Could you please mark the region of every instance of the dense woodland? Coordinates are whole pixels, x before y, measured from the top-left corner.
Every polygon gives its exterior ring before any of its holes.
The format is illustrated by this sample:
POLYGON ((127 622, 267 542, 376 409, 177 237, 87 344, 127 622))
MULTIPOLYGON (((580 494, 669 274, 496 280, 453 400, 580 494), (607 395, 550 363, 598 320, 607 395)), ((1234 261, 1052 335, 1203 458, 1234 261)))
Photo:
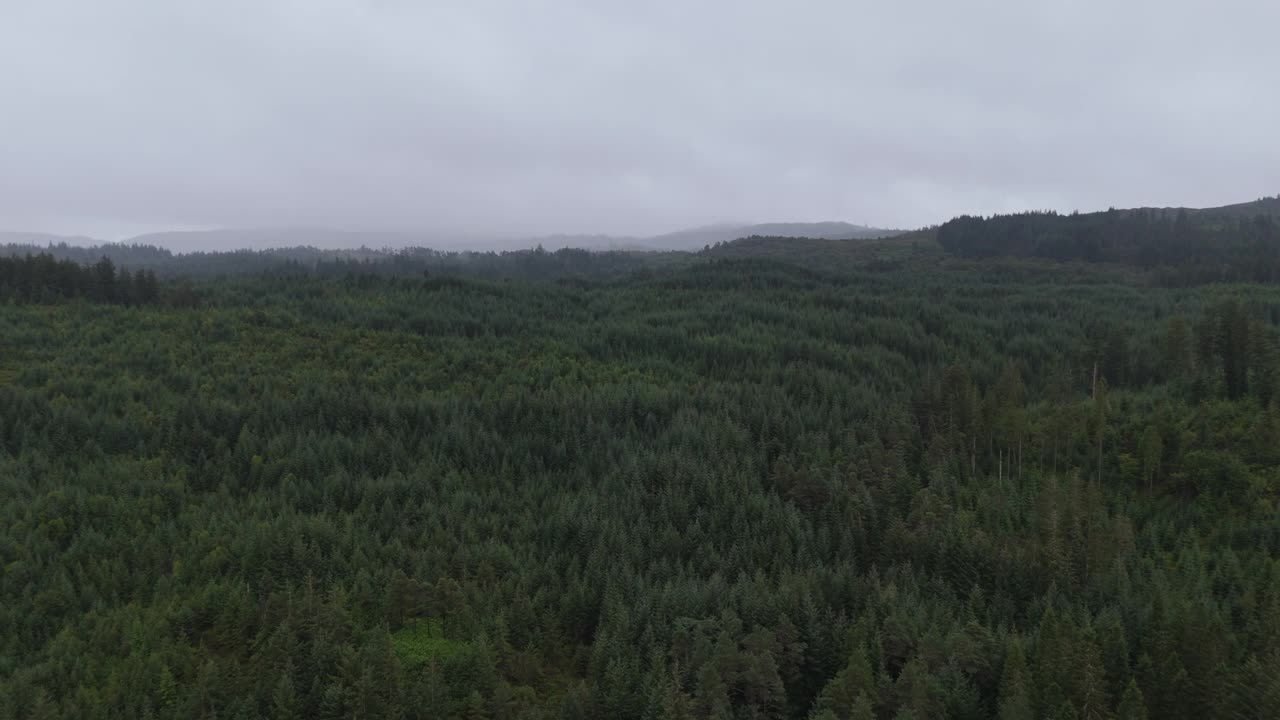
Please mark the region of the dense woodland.
POLYGON ((159 299, 159 283, 154 272, 148 269, 140 269, 135 272, 124 269, 117 271, 115 264, 109 257, 102 256, 92 265, 86 266, 69 259, 58 259, 50 253, 20 256, 0 256, 0 302, 35 303, 52 303, 80 299, 101 303, 129 305, 156 303, 159 299))
POLYGON ((1280 287, 1261 283, 1170 283, 1158 265, 1052 263, 967 230, 968 219, 937 235, 958 256, 1021 255, 1032 259, 955 259, 919 237, 877 245, 758 239, 655 259, 537 253, 494 256, 492 272, 369 263, 158 282, 139 272, 100 263, 75 270, 51 257, 9 262, 0 273, 0 718, 630 718, 635 719, 1280 718, 1280 287))
MULTIPOLYGON (((0 263, 10 259, 41 262, 60 261, 62 266, 99 264, 104 258, 117 265, 169 279, 203 279, 248 275, 310 275, 341 277, 351 274, 392 276, 399 275, 461 274, 491 279, 543 280, 575 275, 596 277, 622 274, 644 268, 669 266, 687 261, 687 253, 600 251, 566 248, 550 251, 539 248, 516 251, 438 251, 425 248, 326 250, 309 247, 284 248, 268 250, 175 254, 166 249, 143 245, 110 244, 88 248, 60 244, 45 246, 9 244, 0 246, 0 263)), ((0 289, 15 282, 0 276, 0 289)), ((10 272, 30 273, 29 268, 10 272)))
POLYGON ((985 217, 959 216, 936 229, 938 243, 950 252, 969 257, 1021 257, 1118 263, 1159 270, 1156 277, 1166 285, 1190 285, 1222 281, 1277 282, 1280 278, 1280 196, 1238 205, 1203 210, 1150 208, 1064 215, 1053 212, 1033 212, 985 217))

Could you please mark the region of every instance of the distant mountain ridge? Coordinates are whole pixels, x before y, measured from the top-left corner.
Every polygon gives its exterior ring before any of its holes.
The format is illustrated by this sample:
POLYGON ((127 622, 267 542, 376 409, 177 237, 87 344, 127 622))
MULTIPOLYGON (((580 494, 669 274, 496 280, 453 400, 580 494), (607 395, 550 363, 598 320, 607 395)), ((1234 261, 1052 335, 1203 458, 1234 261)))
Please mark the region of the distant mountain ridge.
POLYGON ((48 233, 34 232, 0 231, 0 246, 52 246, 63 244, 85 247, 106 244, 102 240, 85 236, 73 235, 63 235, 48 233))
POLYGON ((868 239, 890 237, 904 231, 869 227, 836 221, 804 223, 723 224, 688 229, 637 240, 640 244, 659 250, 699 250, 708 245, 754 236, 823 239, 868 239))
POLYGON ((1239 218, 1250 218, 1259 216, 1280 217, 1280 195, 1272 197, 1263 197, 1254 201, 1210 208, 1196 209, 1191 211, 1201 214, 1239 218))
POLYGON ((483 239, 459 233, 447 233, 435 231, 398 231, 378 230, 364 231, 311 228, 242 228, 226 229, 158 232, 140 235, 125 242, 161 247, 176 253, 210 252, 236 250, 269 250, 302 247, 310 247, 322 250, 341 250, 363 248, 393 248, 426 247, 444 250, 463 250, 472 246, 484 244, 483 239))
POLYGON ((1149 206, 1082 213, 1074 213, 1081 215, 1095 215, 1112 211, 1124 214, 1146 213, 1155 217, 1175 217, 1180 213, 1202 217, 1212 217, 1238 219, 1250 219, 1258 217, 1280 218, 1280 196, 1264 197, 1252 201, 1221 206, 1198 208, 1180 206, 1154 207, 1149 206))
POLYGON ((947 253, 970 258, 1035 258, 1047 260, 1112 263, 1159 271, 1161 284, 1190 285, 1206 282, 1274 282, 1280 279, 1280 198, 1264 198, 1254 202, 1200 209, 1178 208, 1142 208, 1085 213, 1027 212, 982 217, 961 215, 936 228, 936 241, 947 253))
MULTIPOLYGON (((343 230, 300 228, 252 228, 158 232, 139 235, 116 244, 90 237, 31 232, 0 232, 0 247, 7 255, 30 249, 63 245, 73 248, 109 247, 115 249, 144 246, 181 254, 250 250, 255 251, 312 248, 325 251, 372 249, 428 248, 444 251, 508 251, 543 247, 549 250, 565 248, 635 251, 699 251, 705 247, 748 237, 854 240, 888 238, 903 235, 906 231, 865 226, 841 221, 770 223, 720 223, 649 236, 594 234, 558 234, 518 237, 426 230, 343 230)), ((1242 203, 1206 208, 1148 207, 1117 210, 1121 215, 1141 212, 1158 217, 1173 217, 1182 212, 1201 217, 1249 219, 1259 216, 1280 218, 1280 195, 1242 203)))
POLYGON ((327 250, 352 250, 360 248, 429 248, 448 251, 500 251, 530 249, 540 245, 550 250, 569 247, 596 250, 666 251, 698 251, 705 246, 751 236, 804 237, 823 239, 864 239, 893 236, 901 231, 874 228, 843 222, 817 222, 813 223, 718 224, 686 229, 653 236, 618 236, 603 234, 560 234, 526 237, 502 237, 438 231, 363 231, 299 228, 258 228, 170 231, 143 234, 116 244, 88 237, 19 232, 0 232, 0 245, 23 246, 52 246, 61 244, 83 247, 99 245, 143 245, 183 254, 238 250, 270 250, 305 247, 327 250))

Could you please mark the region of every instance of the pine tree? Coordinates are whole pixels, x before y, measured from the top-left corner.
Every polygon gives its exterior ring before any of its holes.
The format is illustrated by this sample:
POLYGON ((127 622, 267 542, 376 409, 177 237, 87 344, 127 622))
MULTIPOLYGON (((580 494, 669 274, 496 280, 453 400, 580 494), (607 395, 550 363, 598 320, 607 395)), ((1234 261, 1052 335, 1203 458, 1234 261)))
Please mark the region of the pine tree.
POLYGON ((694 720, 693 703, 688 694, 675 683, 672 683, 665 688, 665 693, 660 700, 660 707, 661 713, 659 717, 663 720, 694 720))
POLYGON ((299 701, 290 672, 283 672, 272 693, 272 717, 278 720, 294 720, 301 717, 299 701))
POLYGON ((1073 703, 1069 700, 1064 700, 1055 710, 1052 714, 1048 716, 1049 720, 1080 720, 1080 716, 1073 703))
POLYGON ((895 681, 894 691, 902 708, 911 710, 916 717, 941 717, 945 715, 945 707, 942 688, 936 677, 929 673, 921 661, 913 658, 904 667, 895 681))
POLYGON ((147 305, 157 303, 159 296, 158 280, 152 270, 139 270, 134 276, 134 287, 132 295, 138 304, 147 305))
POLYGON ((695 704, 699 717, 714 718, 728 718, 732 717, 728 686, 713 663, 707 663, 699 671, 695 704))
POLYGON ((413 685, 412 691, 414 699, 413 704, 420 717, 441 717, 446 715, 449 703, 450 690, 441 670, 438 658, 433 656, 428 661, 424 668, 421 681, 413 685))
POLYGON ((1122 696, 1116 711, 1116 720, 1148 720, 1147 710, 1142 693, 1135 680, 1131 679, 1122 696))
POLYGON ((1091 627, 1086 627, 1082 637, 1078 638, 1075 649, 1076 663, 1076 675, 1073 683, 1074 703, 1082 720, 1104 720, 1108 715, 1110 704, 1107 697, 1106 676, 1100 652, 1091 627))
POLYGON ((1232 399, 1243 397, 1248 390, 1248 378, 1250 353, 1249 342, 1249 323, 1247 315, 1234 299, 1224 303, 1218 308, 1219 324, 1217 337, 1218 343, 1217 349, 1222 359, 1225 383, 1228 397, 1232 399))
POLYGON ((351 715, 348 708, 345 689, 339 684, 331 684, 322 692, 319 717, 323 720, 340 720, 351 715))
POLYGON ((109 258, 104 256, 100 261, 93 266, 94 297, 101 302, 111 303, 116 301, 116 274, 114 264, 109 258))
POLYGON ((1006 650, 1003 670, 999 688, 999 720, 1034 720, 1033 704, 1030 694, 1028 671, 1025 656, 1021 642, 1015 639, 1010 641, 1006 650))
POLYGON ((1280 349, 1277 345, 1275 332, 1267 322, 1254 318, 1249 322, 1249 343, 1250 355, 1249 364, 1251 376, 1250 388, 1263 406, 1269 405, 1280 389, 1280 349))
POLYGON ((131 305, 135 303, 134 292, 134 282, 132 274, 126 269, 122 268, 117 275, 115 284, 116 292, 115 302, 125 305, 131 305))
POLYGON ((1142 466, 1142 479, 1148 493, 1152 492, 1155 478, 1159 475, 1163 451, 1163 443, 1158 429, 1150 424, 1143 433, 1140 441, 1139 450, 1142 466))
POLYGON ((1094 388, 1094 417, 1097 452, 1097 481, 1101 486, 1102 478, 1103 454, 1103 441, 1107 426, 1107 415, 1109 408, 1107 380, 1100 377, 1095 379, 1094 388))
POLYGON ((559 717, 563 720, 591 720, 600 715, 591 698, 590 690, 584 682, 579 681, 568 688, 564 694, 561 704, 559 717))
POLYGON ((463 715, 464 720, 490 720, 490 714, 485 700, 478 691, 474 691, 468 696, 463 715))
POLYGON ((838 717, 846 717, 850 715, 859 697, 874 698, 876 690, 875 679, 864 646, 857 644, 851 651, 849 662, 844 669, 827 683, 818 699, 817 709, 831 709, 838 717))
POLYGON ((166 715, 173 712, 178 702, 178 689, 176 680, 166 664, 161 669, 158 682, 158 706, 166 715))
POLYGON ((848 716, 849 720, 875 720, 875 714, 872 702, 868 695, 864 694, 859 696, 848 716))
POLYGON ((1108 610, 1100 614, 1097 629, 1098 641, 1102 662, 1108 682, 1108 697, 1119 698, 1132 678, 1132 674, 1129 666, 1130 660, 1128 643, 1118 610, 1108 610))
POLYGON ((1165 354, 1166 374, 1172 379, 1182 379, 1190 376, 1193 370, 1194 361, 1192 337, 1190 327, 1185 318, 1181 316, 1176 316, 1168 321, 1166 329, 1165 344, 1165 354))
POLYGON ((1012 477, 1016 466, 1020 475, 1021 455, 1027 420, 1023 407, 1025 403, 1025 390, 1020 373, 1014 363, 1006 363, 993 390, 993 406, 995 410, 995 427, 1005 448, 1002 456, 1007 454, 1007 458, 998 463, 1002 473, 1012 477), (1007 465, 1007 472, 1003 471, 1007 465))

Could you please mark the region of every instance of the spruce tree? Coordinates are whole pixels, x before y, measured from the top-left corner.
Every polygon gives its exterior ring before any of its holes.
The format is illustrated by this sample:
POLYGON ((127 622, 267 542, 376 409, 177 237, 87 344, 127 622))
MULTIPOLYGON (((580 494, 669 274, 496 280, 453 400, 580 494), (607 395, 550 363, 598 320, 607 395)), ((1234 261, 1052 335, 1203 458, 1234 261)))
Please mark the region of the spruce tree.
POLYGON ((1148 720, 1148 714, 1142 693, 1135 680, 1131 679, 1124 691, 1116 710, 1115 720, 1148 720))

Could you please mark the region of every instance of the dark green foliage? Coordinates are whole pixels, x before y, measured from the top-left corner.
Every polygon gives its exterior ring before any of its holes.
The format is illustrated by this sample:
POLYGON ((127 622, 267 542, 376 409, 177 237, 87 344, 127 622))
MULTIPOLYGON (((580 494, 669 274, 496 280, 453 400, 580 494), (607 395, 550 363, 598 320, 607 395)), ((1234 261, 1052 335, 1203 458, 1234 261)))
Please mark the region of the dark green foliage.
POLYGON ((91 266, 83 266, 72 260, 58 260, 51 254, 43 253, 21 257, 8 257, 0 254, 0 302, 30 303, 45 304, 81 299, 93 302, 126 305, 143 305, 154 304, 160 299, 158 282, 154 273, 148 269, 133 273, 123 270, 118 273, 112 260, 104 256, 91 266))
MULTIPOLYGON (((461 274, 489 279, 558 280, 570 282, 576 279, 609 277, 640 270, 686 264, 691 256, 685 253, 598 251, 570 248, 548 251, 541 248, 499 252, 448 252, 415 247, 396 250, 322 250, 310 247, 281 248, 257 251, 174 253, 164 249, 142 245, 107 244, 86 249, 63 244, 46 246, 0 245, 0 285, 4 278, 3 268, 8 259, 34 256, 56 262, 63 267, 93 266, 90 271, 98 270, 103 259, 117 265, 146 271, 153 284, 156 272, 165 277, 207 278, 246 275, 347 277, 352 276, 424 276, 461 274)), ((110 288, 110 284, 98 284, 99 293, 110 288)))
POLYGON ((983 217, 962 216, 942 224, 937 231, 937 241, 945 250, 968 257, 1012 256, 1044 258, 1062 261, 1115 262, 1156 270, 1166 284, 1190 284, 1228 280, 1263 282, 1280 281, 1280 214, 1275 211, 1275 199, 1269 199, 1267 205, 1259 204, 1251 216, 1234 209, 1178 210, 1148 208, 1064 215, 1053 212, 1033 212, 983 217))
POLYGON ((1148 715, 1142 693, 1135 681, 1131 680, 1124 691, 1116 711, 1116 720, 1147 720, 1148 715))
POLYGON ((404 665, 414 667, 425 664, 434 659, 438 660, 455 656, 464 651, 466 646, 462 643, 445 637, 442 624, 438 620, 424 619, 410 620, 392 635, 393 646, 397 656, 404 665))
POLYGON ((1280 289, 1256 284, 1157 289, 1127 274, 1004 260, 956 261, 905 245, 861 255, 843 246, 823 268, 824 244, 804 243, 807 269, 773 259, 779 244, 759 239, 617 272, 576 256, 501 259, 542 282, 348 268, 164 284, 124 262, 71 267, 47 258, 5 264, 74 281, 11 282, 0 311, 0 717, 596 718, 1127 718, 1274 717, 1280 706, 1280 409, 1275 400, 1280 289))
POLYGON ((1012 640, 1004 659, 1004 667, 999 689, 998 708, 1000 720, 1030 720, 1035 717, 1032 706, 1032 681, 1021 644, 1018 640, 1012 640))

